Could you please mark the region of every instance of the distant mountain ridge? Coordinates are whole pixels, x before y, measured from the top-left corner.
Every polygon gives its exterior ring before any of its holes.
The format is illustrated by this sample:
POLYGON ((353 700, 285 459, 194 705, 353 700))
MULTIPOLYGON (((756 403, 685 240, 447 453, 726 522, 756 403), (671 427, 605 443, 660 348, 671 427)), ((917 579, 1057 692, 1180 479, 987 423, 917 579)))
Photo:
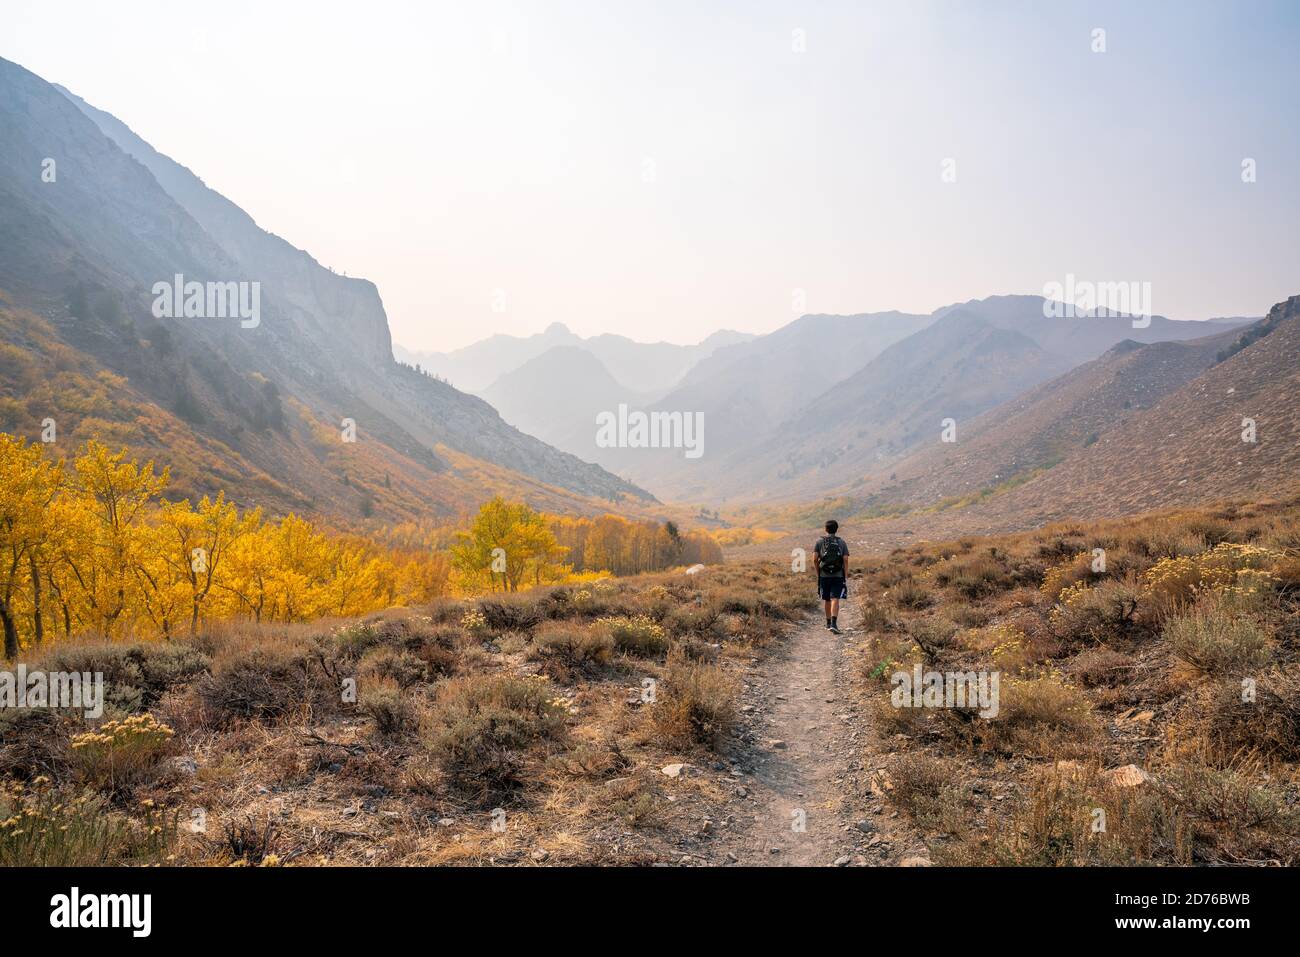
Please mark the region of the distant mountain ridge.
POLYGON ((396 358, 447 380, 458 388, 475 393, 481 393, 529 361, 556 347, 574 347, 584 349, 596 357, 615 380, 634 393, 657 393, 671 388, 698 362, 722 347, 752 340, 753 335, 726 330, 716 331, 695 345, 678 345, 664 342, 646 343, 615 334, 605 334, 584 338, 573 333, 563 323, 555 322, 541 333, 525 337, 496 334, 460 349, 445 353, 408 350, 399 345, 392 347, 396 358))
POLYGON ((893 311, 849 316, 818 314, 807 315, 759 339, 724 348, 694 367, 678 387, 656 404, 659 409, 701 411, 707 420, 716 421, 709 457, 741 447, 785 421, 830 386, 849 377, 891 345, 928 326, 932 317, 893 311))
POLYGON ((1055 317, 1041 296, 995 296, 943 307, 926 316, 893 312, 847 316, 806 315, 769 335, 719 351, 693 368, 678 387, 652 406, 658 410, 703 411, 708 436, 706 456, 694 462, 650 450, 625 464, 600 460, 615 471, 663 496, 712 504, 793 501, 860 484, 939 433, 941 419, 953 418, 961 430, 974 417, 1028 389, 1095 358, 1125 339, 1138 344, 1192 338, 1234 326, 1170 320, 1164 317, 1080 316, 1075 318, 1055 317))
POLYGON ((1300 295, 1276 304, 1263 319, 1243 329, 1230 329, 1193 341, 1118 345, 1104 356, 991 411, 972 423, 968 440, 945 450, 932 447, 900 462, 888 479, 876 477, 834 499, 851 524, 878 546, 926 537, 1007 532, 1072 518, 1118 517, 1147 511, 1291 495, 1300 487, 1300 295), (996 479, 1023 478, 1010 484, 996 479))
POLYGON ((891 344, 849 377, 830 384, 814 384, 803 407, 756 442, 735 447, 702 476, 715 494, 759 500, 782 497, 782 488, 798 487, 801 495, 815 495, 843 484, 844 476, 861 473, 893 459, 926 437, 938 439, 944 419, 960 420, 1065 370, 1068 364, 1042 350, 1032 339, 1019 333, 994 327, 973 313, 958 310, 945 315, 914 334, 891 344))

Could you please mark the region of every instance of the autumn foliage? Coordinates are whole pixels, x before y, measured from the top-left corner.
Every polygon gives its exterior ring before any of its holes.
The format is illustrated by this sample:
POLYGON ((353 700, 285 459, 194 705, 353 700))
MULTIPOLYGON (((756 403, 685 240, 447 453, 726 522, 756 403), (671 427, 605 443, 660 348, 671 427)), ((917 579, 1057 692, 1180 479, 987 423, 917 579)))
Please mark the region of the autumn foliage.
POLYGON ((12 658, 24 647, 87 632, 107 638, 191 635, 206 621, 234 617, 280 622, 304 621, 327 615, 347 616, 436 597, 446 587, 447 561, 434 555, 415 556, 381 548, 361 537, 331 533, 294 514, 268 522, 257 509, 242 513, 223 497, 170 501, 163 497, 169 472, 156 473, 152 461, 141 465, 93 440, 85 444, 71 465, 46 459, 40 447, 0 432, 0 619, 3 623, 6 657, 12 658))
POLYGON ((557 542, 563 549, 563 561, 582 572, 602 570, 618 576, 646 573, 684 565, 722 563, 722 549, 716 540, 705 532, 680 530, 674 522, 631 521, 611 514, 595 518, 553 516, 550 525, 557 542))
POLYGON ((513 590, 610 574, 629 574, 722 559, 720 547, 704 533, 681 533, 672 523, 637 522, 610 515, 597 518, 555 517, 497 496, 482 505, 465 530, 431 529, 427 535, 408 528, 366 536, 331 531, 295 514, 267 521, 259 509, 241 511, 222 494, 193 502, 166 498, 169 470, 156 473, 153 461, 141 464, 93 439, 81 447, 71 464, 46 457, 41 446, 0 432, 0 612, 7 658, 47 641, 86 633, 111 640, 127 637, 170 638, 197 633, 208 621, 235 618, 281 623, 360 615, 394 606, 424 603, 453 591, 465 594, 513 590))

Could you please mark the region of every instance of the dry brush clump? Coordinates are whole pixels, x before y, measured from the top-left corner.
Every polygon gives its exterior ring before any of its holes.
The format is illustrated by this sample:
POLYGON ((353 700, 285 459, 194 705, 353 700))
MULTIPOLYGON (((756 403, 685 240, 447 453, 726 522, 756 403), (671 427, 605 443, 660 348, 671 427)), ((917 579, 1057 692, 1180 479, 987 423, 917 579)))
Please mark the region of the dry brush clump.
POLYGON ((1211 679, 1196 686, 1183 701, 1172 721, 1171 735, 1186 748, 1200 752, 1209 763, 1225 767, 1242 755, 1251 755, 1263 760, 1280 762, 1283 774, 1300 762, 1300 676, 1291 668, 1271 667, 1254 675, 1211 679))
POLYGON ((424 732, 427 745, 444 770, 455 782, 478 793, 493 793, 519 786, 530 749, 558 740, 565 730, 565 709, 543 676, 523 678, 506 675, 476 675, 447 680, 439 689, 424 732))
POLYGON ((200 679, 195 693, 204 711, 204 724, 218 728, 231 726, 240 721, 284 721, 295 717, 305 719, 339 698, 338 683, 322 666, 312 648, 278 643, 235 653, 222 654, 213 664, 212 672, 200 679))
POLYGON ((686 747, 694 745, 716 746, 735 723, 738 688, 735 680, 718 666, 678 658, 669 662, 663 680, 659 682, 651 714, 658 737, 669 746, 686 747))
POLYGON ((257 820, 251 815, 224 822, 219 839, 210 843, 217 858, 225 863, 247 866, 273 866, 280 863, 279 855, 274 852, 280 836, 280 830, 269 816, 263 820, 257 820))
POLYGON ((399 739, 414 734, 418 729, 420 712, 412 694, 396 681, 383 677, 361 681, 358 690, 358 710, 373 721, 375 733, 384 739, 399 739))
POLYGON ((909 577, 900 581, 889 592, 890 596, 899 607, 916 611, 926 608, 933 604, 935 599, 930 589, 913 577, 909 577))
POLYGON ((536 602, 525 598, 511 597, 512 598, 482 601, 478 605, 478 612, 482 615, 485 627, 494 633, 531 631, 544 619, 545 615, 536 602))
POLYGON ((1142 625, 1137 616, 1139 601, 1139 591, 1134 581, 1110 579, 1093 585, 1080 581, 1066 587, 1058 593, 1049 617, 1054 633, 1065 643, 1096 645, 1136 638, 1142 625))
POLYGON ((1101 724, 1094 712, 1092 704, 1081 690, 1068 682, 1057 672, 1044 671, 1035 675, 1009 678, 1001 683, 1000 712, 997 717, 980 724, 981 738, 990 746, 1007 754, 1027 754, 1046 757, 1090 751, 1101 734, 1101 724))
POLYGON ((42 776, 52 778, 64 775, 68 767, 68 753, 71 737, 84 726, 80 716, 68 715, 49 709, 0 709, 0 775, 15 780, 29 780, 42 776))
POLYGON ((110 794, 130 793, 132 789, 153 776, 166 752, 174 730, 147 713, 119 720, 109 720, 96 728, 74 736, 70 743, 70 763, 77 781, 87 787, 110 794))
POLYGON ((358 664, 358 673, 363 678, 372 678, 391 683, 401 688, 409 688, 429 681, 431 668, 428 660, 416 653, 401 647, 379 646, 364 656, 358 664))
POLYGON ((941 561, 931 567, 928 574, 937 585, 951 589, 966 599, 976 599, 1023 585, 1037 582, 1041 574, 1041 565, 1027 557, 1014 557, 1001 552, 997 546, 991 546, 982 552, 954 555, 941 561))
POLYGON ((1297 860, 1296 843, 1300 838, 1300 812, 1293 800, 1269 778, 1265 765, 1254 755, 1239 755, 1226 762, 1208 763, 1194 759, 1170 764, 1161 770, 1154 784, 1163 802, 1179 811, 1190 823, 1191 852, 1199 862, 1221 864, 1266 863, 1292 865, 1297 860))
POLYGON ((912 752, 897 756, 890 764, 887 778, 890 801, 908 813, 917 824, 926 830, 952 835, 964 835, 970 826, 974 801, 968 783, 963 780, 961 767, 954 761, 920 752, 912 752))
POLYGON ((1269 569, 1287 557, 1275 550, 1253 545, 1223 542, 1204 552, 1162 559, 1144 573, 1144 596, 1156 619, 1161 621, 1183 610, 1206 592, 1230 590, 1245 595, 1254 594, 1271 589, 1274 581, 1269 569))
POLYGON ((1118 785, 1094 764, 1066 762, 1031 771, 1022 794, 1008 813, 999 814, 964 832, 961 840, 937 846, 937 863, 959 866, 1109 866, 1158 863, 1190 863, 1184 823, 1176 809, 1169 806, 1150 788, 1118 785))
POLYGON ((1066 662, 1065 669, 1084 688, 1112 688, 1125 682, 1137 664, 1132 656, 1103 645, 1085 649, 1066 662))
POLYGON ((655 657, 665 654, 670 646, 670 639, 664 627, 645 615, 634 616, 614 616, 597 619, 596 626, 603 629, 608 633, 617 649, 623 653, 640 657, 655 657))
POLYGON ((1270 658, 1270 638, 1266 629, 1250 618, 1233 616, 1218 608, 1201 606, 1170 617, 1164 623, 1162 634, 1173 656, 1210 675, 1230 675, 1254 671, 1264 666, 1270 658))
POLYGON ((538 629, 528 653, 531 659, 541 663, 544 673, 561 683, 570 684, 580 676, 596 674, 611 663, 617 650, 617 645, 611 630, 595 624, 567 621, 547 622, 538 629))
POLYGON ((168 691, 185 684, 206 673, 210 666, 209 657, 193 644, 146 641, 112 643, 88 641, 54 645, 45 656, 36 659, 31 665, 51 672, 103 674, 105 712, 111 716, 123 717, 153 708, 168 691))

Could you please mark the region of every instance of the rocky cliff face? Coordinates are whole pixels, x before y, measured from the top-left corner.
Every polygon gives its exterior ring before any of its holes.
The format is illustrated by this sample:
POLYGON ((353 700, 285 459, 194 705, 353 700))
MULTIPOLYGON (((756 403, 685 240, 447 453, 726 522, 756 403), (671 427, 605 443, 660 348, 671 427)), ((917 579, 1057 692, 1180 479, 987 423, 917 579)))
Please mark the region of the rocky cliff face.
POLYGON ((112 115, 95 108, 66 89, 56 86, 99 130, 129 156, 146 168, 168 195, 178 203, 221 248, 245 278, 273 283, 276 299, 302 331, 341 355, 352 356, 378 368, 391 363, 392 345, 386 315, 376 286, 367 280, 341 276, 322 266, 308 253, 261 229, 242 208, 208 187, 193 172, 158 152, 112 115))
MULTIPOLYGON (((549 508, 595 509, 624 496, 649 501, 644 491, 510 427, 484 402, 394 363, 386 315, 374 284, 336 275, 287 242, 260 229, 245 212, 102 112, 89 107, 17 65, 0 59, 0 301, 36 312, 69 348, 83 356, 85 369, 103 368, 125 379, 135 398, 174 416, 236 466, 195 468, 198 491, 224 489, 239 499, 238 478, 256 470, 279 479, 274 506, 351 511, 365 501, 364 515, 410 518, 415 501, 438 513, 460 510, 497 492, 517 495, 549 508), (235 318, 156 316, 153 287, 178 275, 200 283, 260 283, 260 321, 249 327, 235 318), (353 449, 339 446, 342 419, 354 419, 361 439, 353 449), (46 159, 54 160, 54 177, 42 178, 46 159)), ((124 440, 152 448, 147 430, 110 423, 124 440)), ((85 413, 55 397, 50 410, 77 422, 85 413)))

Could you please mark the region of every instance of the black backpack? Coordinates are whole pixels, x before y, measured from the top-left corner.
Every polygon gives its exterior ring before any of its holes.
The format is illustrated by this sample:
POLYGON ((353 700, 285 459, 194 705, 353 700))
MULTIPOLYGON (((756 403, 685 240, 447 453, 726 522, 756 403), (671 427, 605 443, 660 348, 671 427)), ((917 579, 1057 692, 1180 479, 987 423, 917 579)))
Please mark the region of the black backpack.
POLYGON ((819 574, 824 577, 839 577, 843 575, 843 550, 840 540, 835 536, 829 536, 824 539, 820 553, 819 574))

